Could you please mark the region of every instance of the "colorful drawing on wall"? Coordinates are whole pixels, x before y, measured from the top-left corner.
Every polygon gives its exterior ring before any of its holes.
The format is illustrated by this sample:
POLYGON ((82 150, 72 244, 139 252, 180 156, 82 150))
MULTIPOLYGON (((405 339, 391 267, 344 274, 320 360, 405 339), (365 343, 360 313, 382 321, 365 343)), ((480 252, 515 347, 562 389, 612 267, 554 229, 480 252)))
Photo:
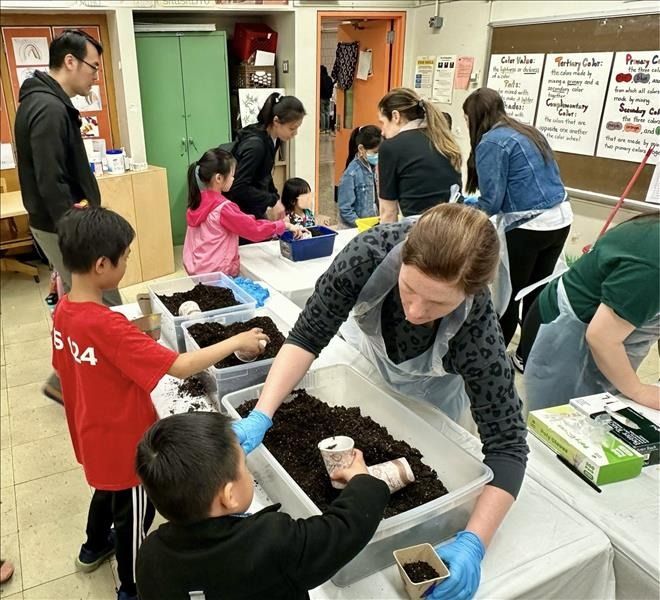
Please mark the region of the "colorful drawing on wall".
POLYGON ((81 117, 81 133, 83 137, 92 138, 99 137, 99 122, 98 117, 94 116, 89 116, 85 115, 81 117))
POLYGON ((43 37, 14 37, 12 40, 16 65, 40 65, 48 62, 49 52, 49 42, 47 38, 43 37))
POLYGON ((71 98, 72 104, 81 112, 85 112, 102 111, 102 105, 100 89, 98 85, 94 85, 88 95, 84 96, 79 95, 71 98))
POLYGON ((24 67, 20 67, 16 69, 16 71, 19 87, 23 84, 25 80, 33 76, 35 71, 39 70, 44 72, 48 72, 48 65, 37 65, 39 66, 24 67))
POLYGON ((251 124, 257 123, 257 118, 258 114, 269 95, 275 92, 279 92, 280 94, 284 94, 285 90, 281 88, 246 88, 238 90, 241 124, 244 127, 251 124))

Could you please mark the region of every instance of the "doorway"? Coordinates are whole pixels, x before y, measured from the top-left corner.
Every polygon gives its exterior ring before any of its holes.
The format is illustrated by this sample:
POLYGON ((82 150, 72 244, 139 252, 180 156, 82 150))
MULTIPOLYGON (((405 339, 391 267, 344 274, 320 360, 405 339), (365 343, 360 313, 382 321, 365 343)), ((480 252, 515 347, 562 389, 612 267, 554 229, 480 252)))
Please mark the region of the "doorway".
POLYGON ((360 11, 342 12, 318 12, 317 25, 317 106, 320 106, 320 67, 324 64, 329 74, 333 72, 336 48, 339 43, 357 42, 360 52, 371 52, 371 68, 365 80, 356 75, 348 89, 342 89, 335 85, 331 107, 331 130, 328 134, 321 131, 320 114, 316 129, 316 170, 315 193, 317 214, 328 217, 331 224, 338 224, 338 213, 335 198, 335 189, 343 173, 348 155, 349 138, 354 128, 370 124, 378 125, 377 104, 381 97, 391 89, 401 85, 403 66, 403 54, 406 16, 404 12, 384 12, 360 11))

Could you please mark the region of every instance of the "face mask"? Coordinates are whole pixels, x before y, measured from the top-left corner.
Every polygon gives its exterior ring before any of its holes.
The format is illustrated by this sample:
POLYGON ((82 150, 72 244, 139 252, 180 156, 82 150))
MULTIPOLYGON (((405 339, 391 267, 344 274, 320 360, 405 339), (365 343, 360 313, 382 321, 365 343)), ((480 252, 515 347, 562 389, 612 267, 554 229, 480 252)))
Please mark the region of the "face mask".
POLYGON ((375 154, 368 154, 366 155, 366 159, 369 164, 375 167, 378 163, 378 153, 375 154))

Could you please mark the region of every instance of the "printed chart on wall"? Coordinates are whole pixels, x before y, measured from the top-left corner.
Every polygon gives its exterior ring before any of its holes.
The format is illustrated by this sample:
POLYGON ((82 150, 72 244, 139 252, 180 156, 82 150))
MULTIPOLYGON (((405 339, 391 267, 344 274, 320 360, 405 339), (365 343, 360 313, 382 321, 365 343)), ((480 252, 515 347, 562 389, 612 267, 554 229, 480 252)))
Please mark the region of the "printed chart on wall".
POLYGON ((596 52, 592 53, 546 54, 545 65, 536 120, 536 126, 547 138, 553 150, 568 153, 593 155, 595 149, 597 134, 613 56, 612 52, 596 52))
POLYGON ((497 54, 491 55, 487 86, 499 92, 503 99, 507 113, 512 117, 528 124, 533 123, 538 101, 544 54, 497 54))
POLYGON ((433 81, 435 66, 435 56, 419 56, 416 58, 414 80, 414 89, 421 98, 425 100, 431 100, 433 89, 433 81))
POLYGON ((0 80, 0 169, 10 169, 15 167, 15 162, 12 141, 12 133, 3 90, 2 82, 0 80))
MULTIPOLYGON (((616 52, 602 119, 602 124, 597 147, 596 156, 634 162, 640 162, 651 143, 660 143, 660 95, 658 91, 660 83, 660 51, 630 51, 616 52)), ((656 146, 649 160, 650 164, 657 164, 660 153, 660 146, 656 146)))
POLYGON ((456 59, 455 55, 436 56, 435 67, 435 71, 433 83, 432 100, 439 103, 451 104, 454 82, 455 69, 456 59))

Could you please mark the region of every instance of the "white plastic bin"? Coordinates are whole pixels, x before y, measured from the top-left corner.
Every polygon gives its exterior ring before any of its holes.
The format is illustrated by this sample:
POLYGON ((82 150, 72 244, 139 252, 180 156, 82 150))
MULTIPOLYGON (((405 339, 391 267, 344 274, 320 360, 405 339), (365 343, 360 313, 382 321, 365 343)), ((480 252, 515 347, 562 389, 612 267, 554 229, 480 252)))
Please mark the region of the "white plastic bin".
POLYGON ((170 347, 180 352, 184 352, 186 348, 181 325, 192 317, 173 315, 160 300, 156 295, 170 295, 177 292, 183 292, 191 290, 198 283, 231 289, 239 304, 233 306, 201 312, 201 317, 206 317, 233 313, 256 308, 256 300, 241 288, 235 284, 231 278, 220 272, 190 276, 149 284, 148 289, 153 312, 162 314, 161 335, 170 347))
MULTIPOLYGON (((393 550, 425 542, 435 544, 450 537, 465 527, 477 499, 483 488, 493 477, 492 470, 381 389, 377 387, 348 365, 337 365, 308 372, 298 386, 331 406, 360 407, 363 416, 369 416, 386 428, 394 438, 405 441, 422 452, 424 462, 435 470, 449 491, 446 495, 418 507, 382 521, 372 539, 362 552, 336 574, 331 580, 335 585, 346 586, 394 563, 393 550)), ((320 514, 320 510, 262 444, 248 456, 248 465, 256 479, 273 501, 282 503, 283 510, 296 519, 320 514)), ((230 416, 237 417, 236 408, 246 401, 258 398, 262 385, 223 396, 221 403, 230 416)))
MULTIPOLYGON (((210 367, 209 371, 216 379, 219 393, 223 395, 259 384, 264 382, 274 358, 270 358, 219 369, 214 366, 210 367)), ((188 330, 191 325, 199 323, 215 322, 226 325, 238 322, 244 322, 256 317, 270 317, 282 334, 286 338, 293 325, 286 322, 270 309, 264 307, 229 314, 196 319, 185 322, 182 327, 186 350, 190 351, 200 349, 199 345, 188 330)))

